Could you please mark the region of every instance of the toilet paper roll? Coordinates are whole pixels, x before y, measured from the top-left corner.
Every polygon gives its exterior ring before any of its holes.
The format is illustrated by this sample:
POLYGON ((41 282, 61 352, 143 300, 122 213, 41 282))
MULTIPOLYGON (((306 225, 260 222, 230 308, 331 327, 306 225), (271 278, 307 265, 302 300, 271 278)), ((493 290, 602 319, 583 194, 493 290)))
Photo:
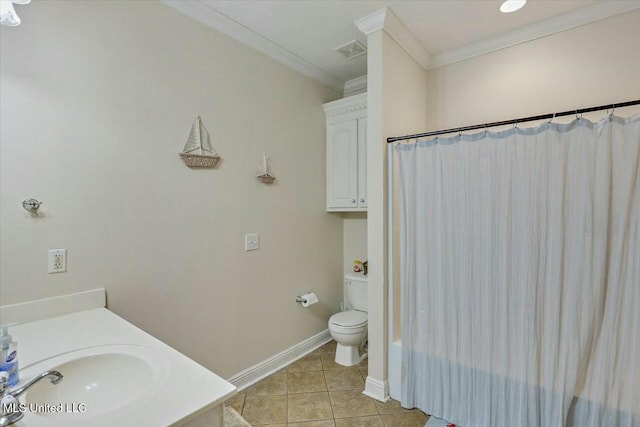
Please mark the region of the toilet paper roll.
POLYGON ((302 295, 303 302, 301 303, 303 307, 308 307, 318 302, 318 298, 314 292, 302 295))

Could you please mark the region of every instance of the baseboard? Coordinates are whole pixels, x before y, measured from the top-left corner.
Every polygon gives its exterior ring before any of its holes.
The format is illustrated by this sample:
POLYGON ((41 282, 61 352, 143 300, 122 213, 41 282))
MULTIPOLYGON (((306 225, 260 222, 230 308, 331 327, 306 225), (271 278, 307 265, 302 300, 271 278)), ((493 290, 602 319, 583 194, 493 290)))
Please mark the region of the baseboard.
POLYGON ((231 383, 237 387, 239 392, 241 391, 308 354, 323 345, 327 343, 332 339, 328 329, 319 333, 257 364, 227 379, 231 383))
POLYGON ((368 375, 365 385, 365 389, 363 392, 363 394, 374 399, 378 400, 382 402, 387 402, 389 399, 389 385, 387 380, 383 381, 376 380, 369 376, 368 375))

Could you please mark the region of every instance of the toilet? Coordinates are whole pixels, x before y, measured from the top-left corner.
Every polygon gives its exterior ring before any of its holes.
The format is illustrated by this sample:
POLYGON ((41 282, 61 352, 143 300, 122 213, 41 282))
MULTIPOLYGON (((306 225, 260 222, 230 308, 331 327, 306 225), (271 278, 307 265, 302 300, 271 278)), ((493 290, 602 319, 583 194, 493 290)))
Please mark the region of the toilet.
POLYGON ((368 309, 367 280, 366 276, 356 276, 346 275, 344 282, 344 300, 346 311, 334 314, 329 320, 328 325, 330 333, 337 344, 335 362, 344 366, 352 366, 356 365, 368 355, 360 353, 359 348, 363 345, 367 336, 368 326, 368 320, 367 313, 368 309))

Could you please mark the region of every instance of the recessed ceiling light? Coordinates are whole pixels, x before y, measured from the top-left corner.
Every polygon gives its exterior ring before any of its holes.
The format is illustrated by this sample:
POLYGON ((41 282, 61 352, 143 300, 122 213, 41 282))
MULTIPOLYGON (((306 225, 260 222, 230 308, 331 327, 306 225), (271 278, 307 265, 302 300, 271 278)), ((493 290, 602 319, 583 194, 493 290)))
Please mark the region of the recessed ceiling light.
POLYGON ((520 9, 526 4, 526 0, 505 0, 500 7, 500 11, 504 13, 509 13, 514 12, 520 9))

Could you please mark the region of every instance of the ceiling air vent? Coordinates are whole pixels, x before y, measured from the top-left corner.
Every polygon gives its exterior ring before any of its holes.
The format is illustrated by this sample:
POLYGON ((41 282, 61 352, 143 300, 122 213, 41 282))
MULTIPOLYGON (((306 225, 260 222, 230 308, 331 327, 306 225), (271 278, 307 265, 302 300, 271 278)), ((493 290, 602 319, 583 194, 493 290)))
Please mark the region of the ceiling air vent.
POLYGON ((348 60, 350 60, 363 55, 366 54, 367 48, 363 44, 356 40, 354 40, 346 44, 336 48, 334 50, 339 52, 343 54, 348 60))

